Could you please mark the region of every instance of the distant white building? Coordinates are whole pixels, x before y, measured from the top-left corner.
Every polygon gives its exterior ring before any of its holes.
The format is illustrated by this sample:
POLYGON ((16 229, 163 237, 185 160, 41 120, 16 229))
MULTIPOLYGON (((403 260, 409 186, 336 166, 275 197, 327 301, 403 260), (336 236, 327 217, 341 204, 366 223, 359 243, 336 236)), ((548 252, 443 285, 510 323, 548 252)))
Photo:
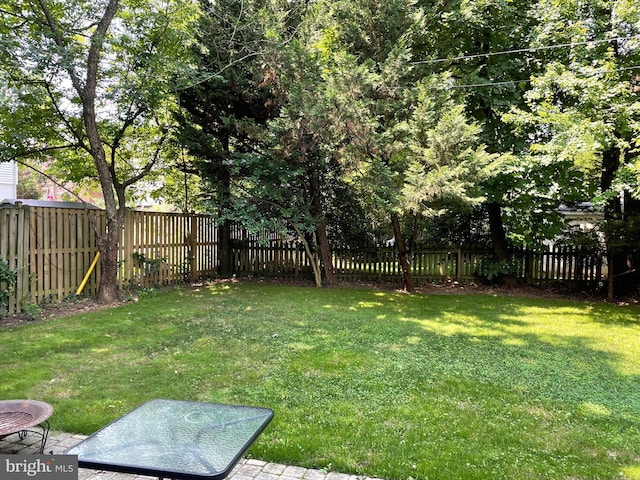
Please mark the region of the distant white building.
POLYGON ((13 162, 0 162, 0 202, 4 199, 15 199, 17 195, 18 173, 17 163, 13 162))
POLYGON ((559 211, 563 216, 567 225, 576 226, 583 230, 591 230, 601 225, 604 220, 604 211, 601 209, 595 208, 591 202, 583 202, 575 206, 571 207, 564 205, 559 206, 559 211))

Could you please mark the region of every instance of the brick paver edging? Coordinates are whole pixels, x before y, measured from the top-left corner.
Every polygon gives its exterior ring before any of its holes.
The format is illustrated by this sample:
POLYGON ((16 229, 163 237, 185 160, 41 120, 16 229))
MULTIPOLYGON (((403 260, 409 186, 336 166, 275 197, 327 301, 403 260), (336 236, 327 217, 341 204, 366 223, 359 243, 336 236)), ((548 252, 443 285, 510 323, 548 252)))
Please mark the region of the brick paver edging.
MULTIPOLYGON (((227 478, 229 480, 381 480, 373 478, 299 467, 265 462, 261 460, 242 458, 227 478)), ((20 454, 36 452, 40 444, 40 437, 30 432, 23 440, 16 434, 0 439, 0 454, 20 454)), ((61 454, 66 450, 74 446, 87 436, 77 435, 61 432, 51 432, 45 447, 45 453, 61 454)), ((148 480, 156 477, 148 477, 137 475, 100 471, 85 469, 79 469, 79 480, 148 480)))

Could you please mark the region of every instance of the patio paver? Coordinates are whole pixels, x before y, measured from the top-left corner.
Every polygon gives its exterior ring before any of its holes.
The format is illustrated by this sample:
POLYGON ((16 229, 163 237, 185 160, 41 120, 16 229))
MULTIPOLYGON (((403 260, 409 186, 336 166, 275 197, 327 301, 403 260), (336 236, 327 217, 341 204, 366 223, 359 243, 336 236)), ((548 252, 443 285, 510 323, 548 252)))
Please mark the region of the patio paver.
MULTIPOLYGON (((301 467, 276 464, 243 457, 226 479, 233 480, 381 480, 373 478, 314 469, 308 469, 301 467)), ((17 434, 11 435, 0 440, 0 454, 30 454, 35 453, 40 444, 40 437, 30 432, 24 439, 20 440, 17 434)), ((77 435, 61 432, 51 432, 46 444, 45 453, 50 454, 61 454, 70 447, 74 446, 87 436, 77 435)), ((85 469, 79 469, 79 480, 148 480, 156 477, 148 477, 136 475, 85 469)))

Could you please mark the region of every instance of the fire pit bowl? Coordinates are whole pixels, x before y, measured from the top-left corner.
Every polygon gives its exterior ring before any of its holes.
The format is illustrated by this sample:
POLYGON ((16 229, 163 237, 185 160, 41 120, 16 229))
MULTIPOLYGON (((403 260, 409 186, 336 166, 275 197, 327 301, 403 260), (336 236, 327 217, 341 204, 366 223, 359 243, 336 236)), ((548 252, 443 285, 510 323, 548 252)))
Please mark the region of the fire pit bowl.
POLYGON ((33 400, 4 400, 0 402, 0 439, 17 432, 22 440, 25 437, 27 432, 31 428, 38 426, 42 429, 42 432, 35 432, 43 437, 40 450, 42 454, 49 430, 49 425, 48 418, 53 414, 53 407, 44 402, 33 400))

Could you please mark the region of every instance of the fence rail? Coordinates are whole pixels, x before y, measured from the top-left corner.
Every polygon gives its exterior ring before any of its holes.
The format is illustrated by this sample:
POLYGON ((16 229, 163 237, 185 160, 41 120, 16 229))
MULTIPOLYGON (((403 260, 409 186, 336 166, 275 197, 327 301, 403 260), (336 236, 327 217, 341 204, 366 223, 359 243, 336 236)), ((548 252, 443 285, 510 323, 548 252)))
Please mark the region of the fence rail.
MULTIPOLYGON (((17 273, 17 282, 9 300, 8 313, 18 313, 31 304, 41 305, 49 301, 60 301, 76 293, 98 252, 95 232, 105 229, 104 211, 85 209, 17 206, 10 208, 0 208, 0 254, 17 273)), ((169 284, 189 280, 216 277, 220 263, 218 234, 215 222, 210 216, 131 211, 126 215, 120 241, 119 260, 119 281, 122 286, 134 285, 144 287, 169 284)), ((298 242, 281 240, 276 234, 263 235, 259 238, 233 226, 231 256, 232 272, 239 276, 276 276, 302 278, 312 278, 313 270, 302 246, 298 242)), ((513 252, 513 260, 508 267, 509 272, 531 284, 566 281, 588 283, 605 281, 607 273, 606 255, 565 247, 536 252, 521 250, 513 252)), ((490 252, 479 250, 452 249, 448 250, 416 250, 410 253, 411 273, 417 283, 451 280, 466 282, 491 274, 490 252)), ((334 268, 338 278, 345 281, 401 281, 401 274, 395 248, 381 246, 353 247, 335 246, 332 251, 334 268)), ((100 279, 99 264, 89 278, 81 294, 90 296, 96 294, 100 279)))

